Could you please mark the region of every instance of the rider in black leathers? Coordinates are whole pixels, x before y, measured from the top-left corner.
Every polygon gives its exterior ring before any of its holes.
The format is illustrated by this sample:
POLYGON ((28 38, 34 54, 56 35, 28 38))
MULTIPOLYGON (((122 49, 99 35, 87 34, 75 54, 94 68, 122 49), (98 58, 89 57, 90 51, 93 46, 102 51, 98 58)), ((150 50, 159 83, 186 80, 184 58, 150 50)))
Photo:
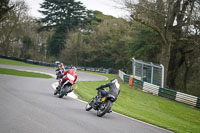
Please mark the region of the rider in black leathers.
POLYGON ((97 102, 100 103, 101 98, 109 94, 113 95, 115 97, 115 101, 116 101, 118 96, 120 92, 120 86, 117 79, 112 79, 109 83, 102 85, 99 87, 95 89, 98 90, 98 97, 97 102), (109 87, 109 91, 104 90, 104 88, 107 88, 105 87, 109 87))

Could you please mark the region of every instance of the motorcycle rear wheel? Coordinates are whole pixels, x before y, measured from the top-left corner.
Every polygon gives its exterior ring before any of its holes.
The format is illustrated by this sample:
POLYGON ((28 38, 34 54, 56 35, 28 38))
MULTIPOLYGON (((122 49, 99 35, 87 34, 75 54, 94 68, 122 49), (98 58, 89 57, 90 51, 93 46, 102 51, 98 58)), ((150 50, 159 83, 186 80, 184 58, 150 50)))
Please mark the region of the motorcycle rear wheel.
POLYGON ((58 97, 61 98, 66 94, 63 93, 61 91, 58 97))
POLYGON ((107 111, 108 113, 111 108, 112 104, 113 103, 109 100, 105 102, 104 105, 100 105, 103 106, 104 106, 102 110, 100 106, 100 108, 97 112, 97 116, 100 117, 101 117, 107 113, 107 111))

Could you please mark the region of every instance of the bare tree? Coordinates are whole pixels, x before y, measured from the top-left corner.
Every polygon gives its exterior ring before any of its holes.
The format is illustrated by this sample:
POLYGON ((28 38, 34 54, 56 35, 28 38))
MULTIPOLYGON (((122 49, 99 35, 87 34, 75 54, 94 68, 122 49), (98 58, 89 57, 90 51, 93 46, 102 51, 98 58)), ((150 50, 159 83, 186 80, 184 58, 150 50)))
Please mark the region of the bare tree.
MULTIPOLYGON (((176 55, 173 50, 183 50, 182 54, 186 54, 190 51, 185 51, 185 45, 181 44, 184 42, 188 41, 191 43, 186 43, 191 46, 190 49, 194 44, 194 40, 190 37, 194 35, 191 31, 197 30, 196 34, 199 36, 199 17, 200 15, 198 11, 199 11, 199 4, 200 4, 198 0, 136 0, 122 0, 122 1, 124 5, 129 11, 131 15, 131 19, 143 24, 151 28, 159 34, 162 41, 161 47, 162 51, 160 59, 160 63, 164 65, 165 69, 165 87, 167 84, 170 86, 172 85, 171 82, 166 82, 171 78, 169 72, 170 66, 170 62, 172 62, 178 58, 174 58, 172 57, 176 55)), ((182 65, 181 61, 179 65, 182 65)), ((171 66, 171 69, 173 69, 173 66, 171 66)))
POLYGON ((8 11, 4 20, 0 22, 0 50, 3 55, 8 55, 9 51, 10 53, 11 44, 14 44, 12 43, 19 40, 15 39, 18 38, 20 34, 18 33, 21 33, 20 29, 20 25, 19 21, 25 17, 27 12, 27 7, 24 1, 17 1, 14 3, 12 3, 16 6, 13 9, 8 11))
POLYGON ((14 4, 10 4, 10 0, 1 0, 0 3, 0 22, 4 20, 6 18, 6 14, 11 10, 14 8, 14 4))

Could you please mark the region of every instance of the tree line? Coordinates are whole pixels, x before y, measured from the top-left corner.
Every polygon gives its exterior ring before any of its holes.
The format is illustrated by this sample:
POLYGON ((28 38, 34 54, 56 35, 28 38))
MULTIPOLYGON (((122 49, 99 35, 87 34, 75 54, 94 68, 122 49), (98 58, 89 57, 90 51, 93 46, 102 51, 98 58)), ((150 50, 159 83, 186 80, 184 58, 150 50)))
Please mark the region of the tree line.
POLYGON ((105 15, 101 12, 88 10, 81 2, 72 0, 45 0, 41 5, 40 11, 44 18, 37 19, 28 15, 28 8, 26 4, 23 0, 12 2, 8 0, 1 1, 0 20, 0 51, 2 55, 34 59, 44 61, 52 61, 59 60, 68 65, 72 65, 90 67, 100 67, 116 69, 120 69, 130 74, 132 73, 131 65, 132 67, 131 57, 142 60, 165 65, 165 87, 198 96, 200 96, 200 66, 200 58, 199 54, 200 50, 200 19, 200 1, 198 0, 143 0, 124 0, 118 1, 122 7, 130 13, 129 19, 116 18, 112 16, 105 15))

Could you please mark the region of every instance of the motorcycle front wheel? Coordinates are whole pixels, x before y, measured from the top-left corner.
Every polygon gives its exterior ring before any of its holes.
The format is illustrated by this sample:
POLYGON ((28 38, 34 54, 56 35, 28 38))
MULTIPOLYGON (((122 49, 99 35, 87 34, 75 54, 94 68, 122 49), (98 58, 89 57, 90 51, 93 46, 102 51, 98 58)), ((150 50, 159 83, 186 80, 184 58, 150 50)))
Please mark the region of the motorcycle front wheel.
POLYGON ((85 109, 87 110, 85 111, 89 111, 93 108, 92 107, 90 104, 94 101, 94 98, 92 98, 87 104, 85 109))
POLYGON ((58 91, 57 88, 54 92, 54 95, 57 95, 58 91))
POLYGON ((89 103, 87 103, 86 107, 86 111, 90 111, 92 108, 91 104, 90 106, 89 103))
POLYGON ((108 113, 111 108, 112 104, 113 103, 109 100, 105 101, 107 102, 101 104, 101 106, 97 112, 97 116, 100 117, 101 117, 107 113, 107 111, 108 113))

